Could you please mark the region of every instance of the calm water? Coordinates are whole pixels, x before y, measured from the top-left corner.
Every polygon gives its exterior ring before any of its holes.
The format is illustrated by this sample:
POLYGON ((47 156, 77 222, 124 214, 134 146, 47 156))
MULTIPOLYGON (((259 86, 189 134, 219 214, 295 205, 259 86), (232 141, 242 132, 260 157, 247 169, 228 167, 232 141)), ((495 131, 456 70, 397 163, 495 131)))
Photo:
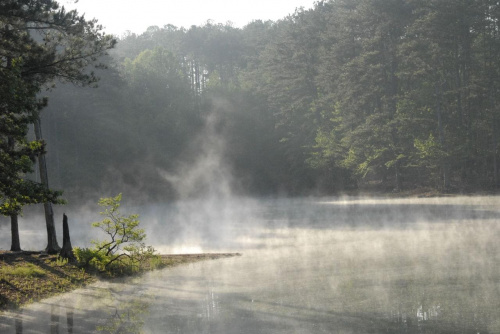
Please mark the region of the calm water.
POLYGON ((141 277, 117 282, 104 282, 32 305, 20 311, 0 314, 0 333, 338 333, 500 333, 500 197, 474 197, 437 199, 372 200, 355 198, 257 201, 251 200, 187 202, 174 205, 141 208, 141 216, 151 242, 162 252, 207 251, 231 251, 243 253, 241 257, 207 261, 149 273, 141 277))

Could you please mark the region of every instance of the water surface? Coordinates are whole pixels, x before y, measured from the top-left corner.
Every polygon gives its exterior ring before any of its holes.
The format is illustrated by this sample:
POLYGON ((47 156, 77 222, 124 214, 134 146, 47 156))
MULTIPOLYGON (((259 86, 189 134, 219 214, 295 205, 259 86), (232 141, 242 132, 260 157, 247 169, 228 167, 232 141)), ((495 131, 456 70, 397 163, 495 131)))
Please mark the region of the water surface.
POLYGON ((262 201, 246 199, 229 203, 220 201, 196 201, 142 208, 141 216, 153 244, 163 252, 200 251, 230 251, 243 253, 241 257, 207 261, 149 273, 141 277, 120 281, 104 282, 29 306, 17 312, 8 312, 0 315, 0 333, 336 333, 500 333, 500 197, 461 197, 449 198, 388 200, 355 198, 287 199, 262 201))

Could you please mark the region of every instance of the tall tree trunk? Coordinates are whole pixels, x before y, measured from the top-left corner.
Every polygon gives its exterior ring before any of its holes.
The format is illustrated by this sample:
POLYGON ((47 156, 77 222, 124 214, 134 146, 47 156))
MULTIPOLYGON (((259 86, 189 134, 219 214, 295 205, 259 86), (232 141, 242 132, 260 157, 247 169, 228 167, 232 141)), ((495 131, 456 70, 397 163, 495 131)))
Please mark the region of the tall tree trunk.
POLYGON ((201 93, 201 89, 200 72, 200 66, 198 61, 196 61, 195 66, 195 86, 196 94, 200 94, 201 93))
MULTIPOLYGON (((11 251, 21 251, 19 234, 18 219, 18 214, 14 214, 10 216, 11 222, 11 251)), ((8 146, 10 151, 13 152, 15 148, 15 144, 14 139, 12 136, 8 136, 7 141, 8 146)), ((6 58, 7 61, 6 66, 9 70, 12 66, 12 57, 8 56, 6 58)), ((8 26, 6 30, 9 30, 8 26)))
POLYGON ((492 151, 493 155, 493 168, 494 188, 498 189, 500 185, 499 183, 498 166, 497 154, 498 148, 498 133, 497 135, 498 127, 498 122, 495 118, 493 121, 493 147, 492 151))
MULTIPOLYGON (((395 119, 397 111, 397 102, 398 86, 398 82, 396 74, 397 64, 396 58, 391 51, 390 58, 390 67, 389 80, 388 80, 390 99, 389 97, 388 105, 389 111, 391 115, 391 122, 395 119)), ((403 183, 402 180, 402 170, 400 161, 398 160, 395 164, 396 192, 401 192, 403 183)), ((400 142, 396 126, 393 123, 391 131, 392 143, 395 148, 399 151, 397 148, 400 147, 400 142)), ((399 152, 395 151, 397 156, 399 152)), ((391 43, 395 43, 393 40, 391 43)))
POLYGON ((11 251, 21 251, 19 234, 18 221, 18 216, 16 215, 12 215, 10 216, 11 220, 11 235, 12 239, 11 244, 11 251))
POLYGON ((402 178, 400 168, 400 164, 398 161, 395 165, 395 169, 396 185, 395 191, 397 192, 401 192, 402 190, 402 178))
MULTIPOLYGON (((44 203, 45 218, 46 222, 47 234, 48 241, 46 249, 47 253, 53 254, 57 253, 61 249, 57 242, 55 226, 52 207, 51 203, 48 202, 44 203)), ((46 164, 45 156, 42 152, 38 157, 39 167, 41 182, 48 190, 49 187, 48 180, 48 176, 46 164)), ((35 136, 36 140, 42 140, 41 126, 39 117, 37 117, 34 123, 35 136)))
MULTIPOLYGON (((11 221, 11 251, 21 251, 20 242, 19 232, 18 221, 18 217, 17 212, 16 214, 12 214, 10 217, 11 221)), ((10 136, 7 138, 9 150, 13 153, 15 146, 14 138, 10 136)))
MULTIPOLYGON (((446 152, 445 145, 444 131, 442 121, 441 103, 442 93, 442 88, 440 83, 436 87, 436 110, 438 126, 439 142, 442 150, 446 152)), ((442 174, 443 181, 442 185, 445 191, 449 188, 449 175, 447 158, 443 157, 441 162, 442 174)))

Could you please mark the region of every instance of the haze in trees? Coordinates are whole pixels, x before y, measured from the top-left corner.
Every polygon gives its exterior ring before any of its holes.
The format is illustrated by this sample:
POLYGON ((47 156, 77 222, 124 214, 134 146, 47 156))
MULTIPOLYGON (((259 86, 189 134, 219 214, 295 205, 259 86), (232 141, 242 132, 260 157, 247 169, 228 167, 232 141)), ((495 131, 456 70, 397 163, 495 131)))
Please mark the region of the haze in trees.
POLYGON ((421 188, 448 191, 493 190, 498 186, 498 94, 499 68, 498 5, 494 2, 453 1, 320 1, 310 10, 300 9, 279 21, 255 21, 242 28, 211 23, 186 29, 173 26, 152 27, 142 34, 125 35, 110 56, 100 59, 109 69, 98 73, 102 78, 99 90, 78 90, 72 86, 63 86, 49 94, 51 103, 44 114, 45 136, 51 148, 48 158, 50 180, 55 187, 65 189, 68 198, 76 198, 79 190, 89 194, 125 192, 135 198, 163 200, 175 198, 175 190, 162 175, 162 171, 172 172, 191 158, 192 146, 202 132, 205 119, 216 107, 225 106, 217 129, 226 139, 224 159, 241 185, 240 190, 248 194, 328 194, 373 186, 383 191, 397 191, 421 188))

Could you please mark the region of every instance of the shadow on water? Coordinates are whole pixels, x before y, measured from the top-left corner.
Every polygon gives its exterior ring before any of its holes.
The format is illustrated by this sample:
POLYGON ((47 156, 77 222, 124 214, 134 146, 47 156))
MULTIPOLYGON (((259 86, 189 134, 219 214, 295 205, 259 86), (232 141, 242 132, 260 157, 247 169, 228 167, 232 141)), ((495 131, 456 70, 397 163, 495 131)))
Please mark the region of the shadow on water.
POLYGON ((361 229, 366 228, 370 229, 397 228, 409 229, 413 228, 412 224, 424 222, 431 222, 435 224, 457 221, 500 220, 500 210, 486 209, 480 206, 447 204, 440 205, 428 204, 362 204, 335 204, 297 201, 293 206, 279 204, 272 206, 261 215, 262 219, 268 222, 268 227, 314 228, 319 229, 339 229, 352 228, 361 229))
MULTIPOLYGON (((149 304, 140 298, 130 298, 130 294, 124 295, 108 295, 104 304, 100 309, 86 308, 82 307, 78 301, 65 300, 61 302, 56 301, 38 303, 35 309, 28 308, 4 315, 0 315, 0 333, 14 333, 18 334, 29 333, 71 334, 76 333, 124 333, 135 334, 142 333, 147 313, 149 312, 149 304)), ((93 297, 86 296, 85 300, 91 307, 93 297)))
MULTIPOLYGON (((53 313, 50 314, 50 333, 149 333, 352 333, 443 333, 489 333, 483 319, 476 314, 459 314, 465 317, 459 321, 455 319, 440 319, 439 311, 429 315, 421 307, 410 314, 400 310, 390 315, 349 312, 335 312, 322 309, 257 300, 249 300, 245 295, 222 293, 217 296, 217 303, 207 299, 207 305, 201 305, 198 301, 181 298, 172 298, 168 304, 172 306, 159 308, 162 312, 154 312, 151 316, 147 310, 155 306, 136 301, 121 304, 115 308, 111 308, 97 319, 88 315, 77 317, 76 322, 81 324, 75 328, 73 324, 73 312, 67 312, 65 319, 53 313), (86 323, 84 317, 89 319, 86 323)), ((16 320, 16 333, 22 333, 22 322, 19 326, 20 320, 16 320)), ((31 314, 39 320, 49 316, 42 313, 31 314)), ((49 333, 44 331, 29 330, 28 333, 49 333)))

